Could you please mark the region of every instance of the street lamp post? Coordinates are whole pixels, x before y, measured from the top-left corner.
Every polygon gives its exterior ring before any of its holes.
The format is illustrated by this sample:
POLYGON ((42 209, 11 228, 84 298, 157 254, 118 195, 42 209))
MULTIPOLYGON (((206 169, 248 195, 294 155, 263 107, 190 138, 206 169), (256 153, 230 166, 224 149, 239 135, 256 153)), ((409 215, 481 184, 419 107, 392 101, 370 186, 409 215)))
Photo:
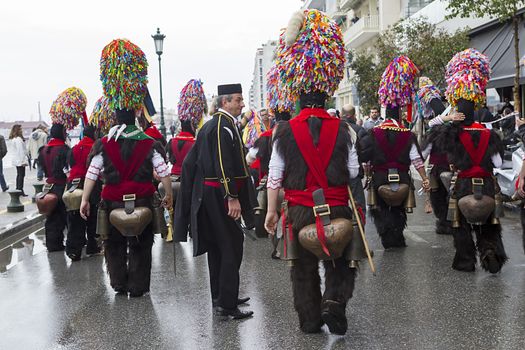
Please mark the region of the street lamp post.
POLYGON ((160 126, 159 130, 164 137, 166 137, 166 130, 164 118, 163 104, 162 87, 161 61, 161 56, 163 52, 163 41, 166 35, 161 34, 159 28, 157 28, 157 33, 151 36, 154 40, 156 52, 158 56, 159 66, 159 71, 160 93, 160 114, 161 112, 160 126))

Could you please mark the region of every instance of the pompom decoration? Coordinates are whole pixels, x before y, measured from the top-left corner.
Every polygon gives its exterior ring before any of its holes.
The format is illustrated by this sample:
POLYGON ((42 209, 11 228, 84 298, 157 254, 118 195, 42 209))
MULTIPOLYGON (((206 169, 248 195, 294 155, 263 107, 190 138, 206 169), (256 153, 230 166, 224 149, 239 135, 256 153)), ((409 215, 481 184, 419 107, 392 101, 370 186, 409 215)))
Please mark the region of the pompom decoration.
POLYGON ((79 124, 79 120, 85 115, 85 110, 87 103, 87 99, 84 93, 81 89, 74 87, 70 87, 58 95, 51 107, 49 114, 50 114, 52 123, 57 124, 63 124, 67 131, 74 128, 79 124))
POLYGON ((417 99, 419 102, 418 107, 421 112, 425 118, 430 118, 433 114, 432 107, 431 109, 430 102, 434 99, 441 99, 441 94, 439 89, 433 85, 433 82, 429 78, 425 77, 420 77, 419 81, 420 87, 423 81, 424 85, 418 90, 417 95, 417 99))
POLYGON ((115 110, 109 107, 109 101, 106 96, 102 96, 96 102, 90 117, 89 122, 96 127, 101 130, 104 134, 108 134, 110 127, 117 125, 117 120, 115 110))
POLYGON ((125 39, 117 39, 112 41, 103 49, 100 61, 100 78, 102 83, 104 94, 108 99, 109 107, 113 109, 140 109, 146 96, 147 86, 147 61, 144 52, 136 45, 125 39))
POLYGON ((425 106, 429 104, 431 100, 435 99, 436 98, 440 99, 441 98, 441 94, 439 89, 433 85, 426 85, 419 89, 419 90, 417 94, 420 100, 425 106))
POLYGON ((301 93, 318 92, 323 92, 331 96, 335 91, 344 75, 345 55, 345 48, 341 31, 338 25, 327 15, 317 10, 304 10, 304 20, 299 32, 295 35, 297 20, 302 17, 295 13, 292 19, 293 25, 289 28, 293 35, 283 33, 289 42, 281 41, 277 53, 276 63, 278 67, 280 82, 290 93, 290 97, 294 100, 298 98, 301 93), (293 37, 297 38, 290 45, 293 37))
POLYGON ((419 79, 419 87, 420 89, 428 85, 434 85, 433 81, 429 78, 424 76, 421 76, 419 79))
POLYGON ((490 77, 491 72, 489 58, 477 50, 472 48, 469 48, 460 52, 456 53, 446 66, 446 80, 448 84, 453 79, 455 75, 461 72, 468 72, 477 71, 479 77, 478 81, 484 89, 490 77))
POLYGON ((451 105, 455 106, 460 98, 472 101, 479 107, 484 105, 486 98, 485 90, 489 80, 491 72, 490 67, 490 63, 488 57, 475 49, 469 48, 454 55, 447 65, 446 70, 446 79, 448 84, 445 96, 451 105))
POLYGON ((415 80, 420 71, 413 62, 406 56, 402 55, 394 58, 389 64, 383 73, 378 92, 381 104, 386 107, 402 107, 411 104, 416 92, 415 87, 415 80))
POLYGON ((191 79, 184 87, 181 91, 178 106, 178 116, 181 121, 191 120, 194 127, 197 128, 201 120, 208 110, 207 103, 201 81, 196 79, 191 79))
POLYGON ((250 113, 250 115, 247 119, 249 120, 243 132, 243 142, 247 148, 251 148, 262 133, 266 130, 264 124, 258 115, 253 109, 246 113, 246 114, 250 113))
POLYGON ((275 64, 268 72, 267 77, 267 100, 269 109, 275 112, 294 112, 295 104, 285 86, 282 86, 279 79, 279 73, 278 68, 275 64))
POLYGON ((485 103, 486 97, 485 90, 486 84, 484 78, 476 71, 471 71, 467 72, 459 72, 451 77, 445 93, 447 99, 452 106, 456 106, 459 99, 463 99, 473 101, 477 107, 482 107, 485 103))

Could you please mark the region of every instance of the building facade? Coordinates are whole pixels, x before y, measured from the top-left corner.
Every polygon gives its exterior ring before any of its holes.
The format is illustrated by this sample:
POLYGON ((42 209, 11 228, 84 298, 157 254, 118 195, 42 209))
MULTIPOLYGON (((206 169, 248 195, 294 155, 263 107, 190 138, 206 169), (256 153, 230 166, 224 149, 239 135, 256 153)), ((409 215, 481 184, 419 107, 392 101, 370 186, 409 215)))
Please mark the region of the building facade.
POLYGON ((264 108, 267 108, 267 91, 266 86, 267 78, 267 74, 273 64, 275 51, 277 44, 277 40, 270 40, 256 51, 252 84, 249 93, 249 98, 250 108, 257 110, 264 108))

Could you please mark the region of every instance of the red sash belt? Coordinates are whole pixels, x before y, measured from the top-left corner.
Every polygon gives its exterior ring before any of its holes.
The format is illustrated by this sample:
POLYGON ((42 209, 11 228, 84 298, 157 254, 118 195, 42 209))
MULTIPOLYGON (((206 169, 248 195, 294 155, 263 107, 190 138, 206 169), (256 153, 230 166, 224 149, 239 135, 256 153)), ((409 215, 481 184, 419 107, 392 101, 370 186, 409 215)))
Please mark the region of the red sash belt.
MULTIPOLYGON (((205 180, 204 183, 205 186, 211 186, 209 187, 219 188, 223 186, 223 185, 221 182, 212 180, 205 180)), ((235 183, 238 191, 240 191, 244 184, 245 179, 235 179, 235 183)))
MULTIPOLYGON (((329 206, 348 206, 348 202, 349 198, 347 186, 340 186, 336 187, 332 187, 324 189, 324 193, 326 202, 329 206)), ((313 190, 295 190, 285 189, 285 198, 288 202, 289 206, 293 206, 300 205, 310 207, 314 207, 315 205, 313 201, 312 194, 313 190)))

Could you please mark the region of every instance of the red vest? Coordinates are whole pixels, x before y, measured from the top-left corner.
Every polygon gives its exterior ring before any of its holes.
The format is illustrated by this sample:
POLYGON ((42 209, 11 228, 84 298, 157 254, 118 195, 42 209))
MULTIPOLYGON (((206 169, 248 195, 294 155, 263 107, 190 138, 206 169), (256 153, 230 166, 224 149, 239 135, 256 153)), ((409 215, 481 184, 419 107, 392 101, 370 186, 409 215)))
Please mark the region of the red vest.
POLYGON ((44 160, 44 164, 47 176, 46 183, 50 184, 63 185, 65 184, 67 179, 65 175, 57 179, 53 173, 53 162, 58 156, 61 150, 66 147, 65 142, 59 139, 51 139, 45 147, 41 151, 43 155, 44 160))
POLYGON ((306 188, 303 190, 297 190, 285 189, 285 199, 288 200, 290 206, 297 205, 312 207, 314 206, 312 195, 313 191, 322 188, 324 192, 326 203, 332 206, 348 206, 348 191, 346 186, 333 187, 329 187, 326 172, 334 149, 337 137, 340 123, 339 119, 332 117, 323 109, 313 109, 307 108, 302 110, 300 114, 289 122, 291 129, 300 152, 308 168, 306 179, 306 188), (322 125, 317 148, 314 144, 310 133, 307 121, 310 116, 318 117, 322 119, 322 125))
MULTIPOLYGON (((388 169, 394 168, 403 171, 408 171, 409 165, 400 163, 399 158, 404 150, 405 150, 411 138, 411 132, 402 130, 396 132, 396 139, 394 143, 390 143, 387 138, 387 128, 375 127, 372 131, 379 148, 385 156, 386 162, 382 164, 374 164, 373 169, 375 171, 388 171, 388 169)), ((387 121, 381 125, 383 126, 390 126, 387 121)), ((398 127, 392 123, 392 127, 398 127)))
POLYGON ((127 194, 135 194, 137 198, 142 198, 152 196, 156 189, 152 182, 152 178, 146 182, 139 182, 132 180, 146 159, 152 148, 155 141, 150 139, 136 141, 131 157, 125 161, 121 158, 120 151, 120 146, 118 142, 114 140, 107 140, 106 136, 102 140, 105 153, 118 172, 120 177, 120 182, 117 184, 106 184, 101 192, 102 199, 112 201, 122 201, 123 196, 127 194))
POLYGON ((84 178, 87 172, 88 167, 87 162, 88 156, 94 143, 94 140, 88 137, 83 137, 77 145, 72 148, 72 154, 75 164, 71 167, 68 179, 68 182, 70 182, 74 179, 79 178, 84 178))
POLYGON ((482 124, 474 123, 467 127, 464 127, 459 136, 461 142, 469 156, 472 162, 472 166, 468 169, 461 170, 458 174, 458 178, 476 178, 491 177, 491 173, 481 167, 481 162, 488 148, 490 138, 491 134, 489 130, 485 128, 482 124), (480 132, 480 140, 477 147, 474 146, 472 139, 472 135, 469 130, 480 132))
POLYGON ((172 139, 171 144, 171 151, 175 159, 175 162, 172 167, 171 172, 172 175, 180 175, 182 171, 182 164, 187 155, 193 146, 195 142, 195 138, 190 133, 186 132, 181 132, 178 136, 172 139), (179 141, 184 141, 184 143, 180 150, 178 146, 179 141))

